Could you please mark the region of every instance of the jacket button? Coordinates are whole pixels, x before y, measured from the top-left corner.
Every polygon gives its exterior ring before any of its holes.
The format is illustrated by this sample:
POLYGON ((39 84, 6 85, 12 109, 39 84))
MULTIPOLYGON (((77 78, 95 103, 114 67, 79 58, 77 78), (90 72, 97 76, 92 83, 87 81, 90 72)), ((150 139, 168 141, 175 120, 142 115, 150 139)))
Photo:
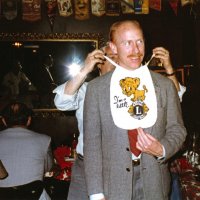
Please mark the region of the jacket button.
POLYGON ((131 150, 127 147, 126 150, 129 151, 131 150))
POLYGON ((130 172, 130 168, 126 168, 126 171, 130 172))

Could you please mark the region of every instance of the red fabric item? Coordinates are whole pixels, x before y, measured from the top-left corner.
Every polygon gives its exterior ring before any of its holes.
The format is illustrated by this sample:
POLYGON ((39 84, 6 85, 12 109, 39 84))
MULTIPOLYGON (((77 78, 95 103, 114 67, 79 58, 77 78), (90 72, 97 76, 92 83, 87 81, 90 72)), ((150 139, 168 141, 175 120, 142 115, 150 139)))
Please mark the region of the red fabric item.
POLYGON ((128 134, 130 146, 131 151, 134 155, 138 157, 140 155, 141 151, 140 150, 136 148, 137 137, 138 133, 137 129, 132 129, 134 130, 128 130, 128 134))
POLYGON ((161 11, 162 5, 162 4, 161 0, 150 0, 149 3, 149 7, 155 10, 160 11, 161 11))
POLYGON ((70 157, 71 153, 71 151, 70 147, 64 146, 60 146, 56 148, 53 152, 54 158, 55 158, 57 163, 60 167, 62 169, 66 168, 70 168, 72 165, 72 163, 71 162, 67 162, 65 161, 65 157, 70 157))
POLYGON ((23 20, 32 22, 37 21, 41 19, 41 0, 31 1, 30 3, 30 0, 23 0, 22 3, 22 18, 23 20))
POLYGON ((175 14, 177 15, 178 4, 178 0, 170 0, 169 3, 175 14))

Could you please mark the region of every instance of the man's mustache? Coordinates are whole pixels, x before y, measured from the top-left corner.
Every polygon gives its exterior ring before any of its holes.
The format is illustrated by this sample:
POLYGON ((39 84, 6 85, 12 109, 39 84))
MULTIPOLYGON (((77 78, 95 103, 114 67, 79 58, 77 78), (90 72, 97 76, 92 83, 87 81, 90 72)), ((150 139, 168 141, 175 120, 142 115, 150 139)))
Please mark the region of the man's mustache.
POLYGON ((129 58, 138 58, 144 56, 141 54, 130 54, 126 57, 129 58))

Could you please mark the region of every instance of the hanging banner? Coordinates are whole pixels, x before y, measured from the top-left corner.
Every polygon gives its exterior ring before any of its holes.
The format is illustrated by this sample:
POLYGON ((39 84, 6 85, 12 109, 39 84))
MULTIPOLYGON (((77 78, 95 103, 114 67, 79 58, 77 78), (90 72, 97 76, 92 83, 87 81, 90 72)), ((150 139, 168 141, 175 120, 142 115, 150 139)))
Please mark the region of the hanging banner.
POLYGON ((90 19, 89 18, 89 0, 76 0, 74 1, 75 5, 75 19, 82 20, 90 19))
POLYGON ((149 0, 135 0, 134 3, 135 10, 135 14, 149 14, 149 0))
POLYGON ((122 14, 129 14, 134 13, 134 0, 124 0, 120 2, 122 3, 121 4, 122 14))
POLYGON ((161 7, 162 3, 161 5, 161 0, 150 0, 149 3, 149 7, 155 10, 160 11, 161 11, 162 5, 161 7))
POLYGON ((99 17, 104 15, 105 13, 105 0, 91 0, 91 13, 94 15, 99 17))
POLYGON ((73 14, 72 4, 71 0, 57 0, 58 7, 59 13, 60 16, 67 17, 73 14))
POLYGON ((169 3, 175 14, 176 15, 177 15, 178 7, 178 0, 169 0, 169 3))
POLYGON ((142 14, 149 14, 149 0, 143 0, 142 9, 142 14))
POLYGON ((107 0, 106 3, 106 15, 109 16, 119 16, 120 14, 120 4, 119 0, 107 0))
POLYGON ((46 4, 47 15, 49 20, 51 31, 53 31, 54 24, 56 15, 57 4, 57 0, 45 0, 46 4))
POLYGON ((22 18, 23 20, 32 22, 37 21, 41 19, 41 0, 22 0, 22 18))
POLYGON ((184 6, 188 4, 193 4, 195 0, 181 0, 181 5, 184 6))
POLYGON ((8 20, 12 20, 16 18, 17 16, 17 0, 3 0, 2 3, 2 13, 4 17, 8 20))

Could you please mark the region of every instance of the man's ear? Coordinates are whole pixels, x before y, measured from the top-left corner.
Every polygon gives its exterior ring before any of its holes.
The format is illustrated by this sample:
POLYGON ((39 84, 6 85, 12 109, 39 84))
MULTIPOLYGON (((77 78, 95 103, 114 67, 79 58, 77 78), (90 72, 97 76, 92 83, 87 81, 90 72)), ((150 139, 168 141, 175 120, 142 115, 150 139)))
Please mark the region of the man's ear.
POLYGON ((27 122, 26 126, 28 127, 31 123, 32 118, 30 117, 32 116, 29 116, 27 122))
POLYGON ((2 117, 1 119, 4 125, 7 127, 7 124, 4 118, 2 117))
POLYGON ((109 42, 110 49, 112 50, 113 54, 117 54, 117 50, 116 46, 113 42, 109 42))

